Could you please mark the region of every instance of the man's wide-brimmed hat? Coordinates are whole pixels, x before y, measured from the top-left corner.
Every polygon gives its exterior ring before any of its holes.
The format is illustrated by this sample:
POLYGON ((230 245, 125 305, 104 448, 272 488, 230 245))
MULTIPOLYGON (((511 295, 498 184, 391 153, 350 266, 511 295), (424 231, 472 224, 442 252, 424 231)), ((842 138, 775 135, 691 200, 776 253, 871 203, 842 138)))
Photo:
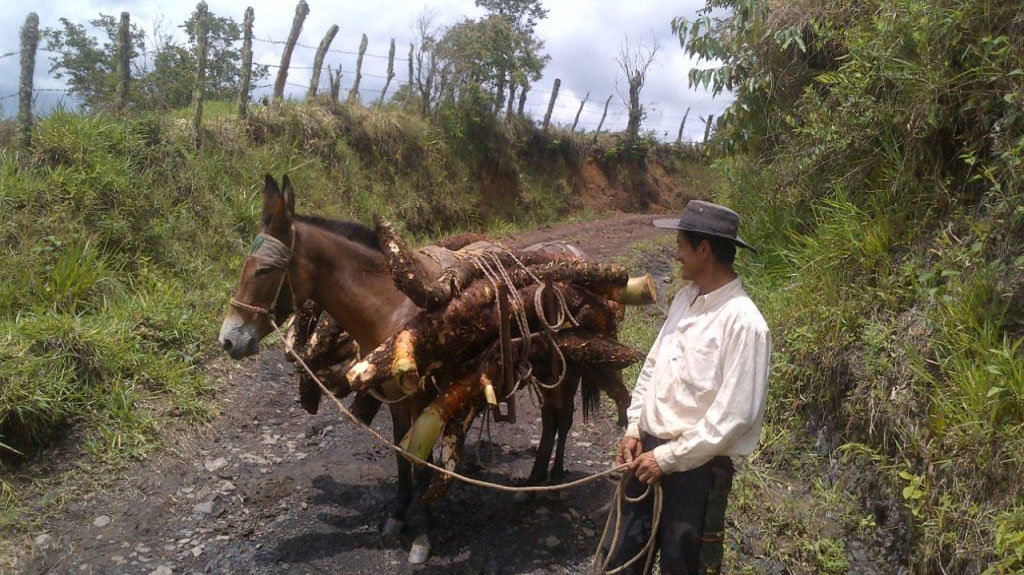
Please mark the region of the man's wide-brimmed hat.
POLYGON ((698 200, 689 200, 680 218, 659 219, 653 220, 653 225, 659 228, 681 230, 727 239, 739 246, 757 251, 738 235, 739 215, 732 210, 723 206, 709 202, 698 200))

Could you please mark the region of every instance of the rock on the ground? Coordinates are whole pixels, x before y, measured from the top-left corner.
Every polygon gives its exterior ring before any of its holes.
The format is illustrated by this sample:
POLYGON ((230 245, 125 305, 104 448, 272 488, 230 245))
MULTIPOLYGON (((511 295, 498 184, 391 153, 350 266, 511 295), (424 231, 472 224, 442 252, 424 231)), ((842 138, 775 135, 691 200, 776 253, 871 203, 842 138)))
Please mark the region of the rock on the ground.
POLYGON ((94 527, 101 528, 106 526, 111 523, 111 518, 107 515, 100 515, 94 519, 93 523, 94 527))
POLYGON ((37 536, 34 540, 34 544, 36 548, 41 550, 49 548, 52 543, 52 536, 44 533, 37 536))
POLYGON ((173 570, 169 567, 165 565, 160 565, 154 570, 149 573, 149 575, 173 575, 173 570))
POLYGON ((217 471, 221 469, 227 465, 226 459, 222 457, 213 460, 209 460, 205 462, 205 467, 208 471, 212 473, 217 471))
POLYGON ((213 511, 213 500, 197 503, 192 509, 196 512, 205 515, 210 515, 213 511))

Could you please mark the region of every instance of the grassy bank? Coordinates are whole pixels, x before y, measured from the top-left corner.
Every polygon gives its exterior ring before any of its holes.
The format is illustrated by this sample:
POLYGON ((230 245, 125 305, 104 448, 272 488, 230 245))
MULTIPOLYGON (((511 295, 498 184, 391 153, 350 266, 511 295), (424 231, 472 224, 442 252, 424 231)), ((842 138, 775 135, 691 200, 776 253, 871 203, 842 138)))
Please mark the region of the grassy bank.
POLYGON ((830 482, 856 491, 869 529, 888 544, 889 563, 919 573, 1018 573, 1024 570, 1024 425, 1024 210, 1021 193, 1024 147, 1022 14, 1016 2, 891 2, 808 3, 798 12, 772 2, 736 3, 726 26, 735 31, 719 55, 732 64, 758 62, 731 79, 738 88, 738 104, 721 124, 717 140, 722 152, 716 165, 725 183, 716 198, 744 214, 746 233, 761 249, 761 256, 742 265, 751 291, 776 335, 769 420, 788 441, 834 459, 830 482))
MULTIPOLYGON (((289 104, 274 110, 257 108, 250 122, 241 126, 225 114, 209 114, 202 151, 192 151, 182 115, 118 117, 58 111, 38 120, 31 151, 15 151, 9 123, 0 133, 0 206, 1 268, 6 276, 0 286, 0 471, 35 463, 43 449, 59 444, 85 449, 92 461, 114 466, 143 455, 160 442, 160 429, 173 421, 202 422, 213 415, 209 384, 201 368, 205 359, 216 353, 216 334, 225 302, 257 224, 262 174, 289 174, 297 189, 298 212, 365 221, 381 212, 418 241, 462 230, 508 232, 535 224, 591 214, 577 198, 578 166, 594 160, 622 179, 640 179, 652 163, 678 178, 702 167, 689 150, 664 149, 649 139, 624 147, 615 136, 591 137, 539 132, 526 124, 505 125, 453 116, 435 124, 390 108, 289 104)), ((0 477, 0 525, 16 516, 20 494, 0 477)))

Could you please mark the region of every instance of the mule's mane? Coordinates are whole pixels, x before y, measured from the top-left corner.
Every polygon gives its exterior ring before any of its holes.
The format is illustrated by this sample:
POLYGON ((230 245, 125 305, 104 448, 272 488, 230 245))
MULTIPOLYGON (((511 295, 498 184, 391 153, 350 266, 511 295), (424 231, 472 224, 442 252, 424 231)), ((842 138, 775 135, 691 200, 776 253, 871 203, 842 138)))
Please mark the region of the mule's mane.
POLYGON ((305 223, 341 236, 347 239, 377 251, 382 251, 376 232, 368 226, 359 222, 338 220, 315 216, 296 215, 295 220, 305 223))

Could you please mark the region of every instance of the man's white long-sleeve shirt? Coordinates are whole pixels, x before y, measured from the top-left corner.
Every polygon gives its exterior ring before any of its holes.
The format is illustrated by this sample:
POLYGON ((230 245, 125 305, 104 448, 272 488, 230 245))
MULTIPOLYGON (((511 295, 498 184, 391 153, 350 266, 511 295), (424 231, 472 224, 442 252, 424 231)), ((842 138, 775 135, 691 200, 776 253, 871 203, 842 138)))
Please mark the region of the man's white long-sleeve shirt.
POLYGON ((640 438, 642 433, 670 441, 654 449, 654 457, 664 474, 696 468, 718 455, 746 455, 752 452, 759 439, 766 400, 771 340, 768 325, 737 279, 701 297, 696 284, 691 283, 680 290, 671 304, 667 318, 645 361, 633 392, 627 415, 629 423, 625 436, 640 438))

